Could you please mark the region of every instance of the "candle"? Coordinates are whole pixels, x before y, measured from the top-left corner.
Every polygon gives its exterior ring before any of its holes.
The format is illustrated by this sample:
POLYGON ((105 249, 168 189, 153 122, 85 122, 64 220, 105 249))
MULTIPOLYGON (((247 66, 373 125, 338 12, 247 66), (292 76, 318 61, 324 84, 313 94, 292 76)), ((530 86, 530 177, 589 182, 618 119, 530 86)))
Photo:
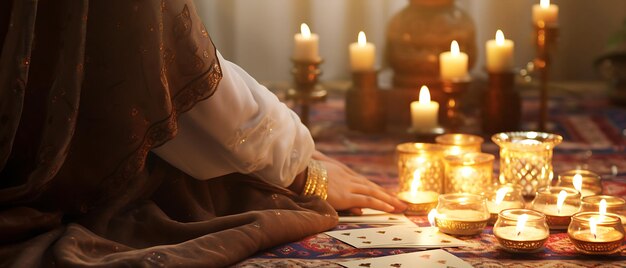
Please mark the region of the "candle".
POLYGON ((615 215, 609 214, 603 216, 596 212, 582 212, 572 216, 572 221, 568 228, 568 236, 576 248, 583 253, 590 254, 611 254, 619 252, 624 238, 624 229, 620 222, 619 218, 615 215))
POLYGON ((468 54, 461 52, 457 40, 451 42, 451 49, 449 52, 445 52, 441 53, 439 58, 440 64, 440 73, 441 79, 446 80, 454 80, 463 79, 468 76, 468 54))
POLYGON ((307 24, 303 23, 301 25, 301 33, 296 34, 294 37, 295 46, 294 48, 293 59, 299 61, 310 61, 315 62, 320 60, 318 52, 318 48, 319 38, 317 34, 311 33, 310 29, 307 24))
MULTIPOLYGON (((547 229, 543 228, 539 228, 532 226, 523 226, 527 222, 522 220, 522 215, 518 221, 518 226, 506 226, 498 228, 494 228, 494 234, 501 238, 513 241, 536 241, 546 239, 549 235, 547 229), (521 228, 519 227, 521 223, 521 228)), ((525 214, 527 218, 527 214, 525 214)))
POLYGON ((529 253, 541 249, 549 236, 548 228, 545 217, 542 213, 525 209, 509 209, 501 212, 497 221, 494 225, 493 232, 499 243, 505 250, 518 253, 529 253))
POLYGON ((350 44, 349 48, 350 56, 351 68, 353 72, 368 71, 374 70, 375 56, 375 48, 374 44, 367 42, 365 33, 362 30, 358 35, 358 42, 350 44))
POLYGON ((490 40, 486 42, 487 62, 487 70, 492 73, 500 73, 511 72, 513 68, 514 64, 514 56, 513 52, 514 48, 514 41, 505 39, 503 32, 501 30, 497 30, 495 40, 490 40))
POLYGON ((420 90, 419 96, 419 100, 411 102, 411 110, 412 126, 413 130, 421 130, 422 132, 426 132, 435 128, 439 125, 437 120, 439 105, 437 102, 431 101, 430 93, 428 88, 426 86, 422 86, 420 90))
POLYGON ((558 20, 558 15, 559 9, 557 5, 550 4, 550 0, 541 0, 539 4, 535 4, 533 7, 533 21, 537 26, 543 27, 552 25, 556 25, 558 20))
POLYGON ((431 191, 420 191, 421 186, 422 188, 420 170, 415 170, 413 180, 411 183, 410 189, 409 191, 399 192, 398 197, 402 200, 412 204, 417 204, 432 203, 436 202, 439 195, 438 193, 431 191))
POLYGON ((481 211, 472 210, 466 209, 443 209, 437 213, 437 218, 442 219, 455 221, 470 222, 480 222, 487 221, 489 217, 488 215, 481 211))
POLYGON ((585 197, 587 196, 594 195, 596 194, 592 191, 588 189, 583 189, 583 179, 581 175, 577 173, 577 174, 574 175, 572 183, 575 189, 581 193, 581 197, 585 197))

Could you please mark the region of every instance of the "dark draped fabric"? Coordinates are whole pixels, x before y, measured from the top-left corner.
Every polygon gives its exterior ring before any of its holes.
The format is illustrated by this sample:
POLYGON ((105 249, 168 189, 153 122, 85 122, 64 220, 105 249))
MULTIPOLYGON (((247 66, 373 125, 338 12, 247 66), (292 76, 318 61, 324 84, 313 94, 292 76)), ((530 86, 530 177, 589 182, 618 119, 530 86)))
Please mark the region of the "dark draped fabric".
MULTIPOLYGON (((205 181, 195 180, 152 154, 150 150, 176 136, 177 116, 213 95, 222 76, 215 49, 190 0, 0 0, 0 266, 36 267, 41 266, 223 266, 232 264, 262 249, 297 239, 332 228, 336 223, 336 212, 325 202, 315 197, 301 197, 294 193, 242 174, 233 174, 205 181)), ((214 117, 228 115, 206 115, 209 121, 214 117)))

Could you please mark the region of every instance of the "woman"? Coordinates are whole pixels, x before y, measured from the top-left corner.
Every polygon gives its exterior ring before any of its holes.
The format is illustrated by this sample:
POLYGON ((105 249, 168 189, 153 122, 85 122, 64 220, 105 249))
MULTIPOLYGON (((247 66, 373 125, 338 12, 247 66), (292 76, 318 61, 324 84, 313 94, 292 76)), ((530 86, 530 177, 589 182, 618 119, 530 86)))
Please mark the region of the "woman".
POLYGON ((309 133, 292 112, 242 70, 219 55, 196 14, 191 1, 134 1, 42 0, 38 1, 3 1, 0 31, 2 50, 0 65, 0 266, 223 266, 235 263, 259 250, 330 229, 336 224, 336 209, 359 213, 359 208, 370 207, 390 212, 404 210, 404 205, 377 186, 340 163, 316 152, 309 133))

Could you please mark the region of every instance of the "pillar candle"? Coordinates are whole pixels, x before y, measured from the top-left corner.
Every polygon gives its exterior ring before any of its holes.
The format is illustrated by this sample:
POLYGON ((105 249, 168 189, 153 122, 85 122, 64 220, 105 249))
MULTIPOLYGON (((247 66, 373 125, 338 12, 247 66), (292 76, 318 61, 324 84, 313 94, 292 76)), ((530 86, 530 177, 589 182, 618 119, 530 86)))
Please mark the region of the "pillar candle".
POLYGON ((491 40, 487 41, 486 45, 487 63, 487 70, 492 73, 500 73, 509 72, 513 69, 514 61, 513 51, 514 49, 514 41, 505 39, 503 32, 499 29, 496 34, 495 40, 491 40))
POLYGON ((437 117, 438 115, 439 104, 437 102, 431 101, 429 90, 426 86, 422 86, 420 90, 419 99, 418 101, 413 101, 411 105, 412 128, 415 130, 422 130, 427 131, 436 128, 438 125, 437 117))
POLYGON ((367 42, 365 33, 362 30, 358 35, 358 42, 350 44, 349 48, 350 56, 351 68, 353 72, 366 71, 374 70, 375 56, 375 48, 374 44, 367 42))
POLYGON ((320 59, 318 52, 318 48, 319 38, 317 34, 312 34, 307 24, 303 23, 301 25, 301 33, 296 34, 294 37, 295 46, 294 47, 293 59, 299 61, 319 61, 320 59))
POLYGON ((456 40, 451 42, 451 49, 449 52, 445 52, 441 53, 439 58, 440 68, 440 75, 443 80, 453 80, 465 78, 468 74, 468 56, 466 53, 460 52, 459 46, 456 40))
POLYGON ((557 5, 550 4, 550 0, 541 0, 539 4, 533 5, 533 22, 537 25, 544 26, 548 26, 557 24, 558 18, 558 13, 559 9, 557 5))

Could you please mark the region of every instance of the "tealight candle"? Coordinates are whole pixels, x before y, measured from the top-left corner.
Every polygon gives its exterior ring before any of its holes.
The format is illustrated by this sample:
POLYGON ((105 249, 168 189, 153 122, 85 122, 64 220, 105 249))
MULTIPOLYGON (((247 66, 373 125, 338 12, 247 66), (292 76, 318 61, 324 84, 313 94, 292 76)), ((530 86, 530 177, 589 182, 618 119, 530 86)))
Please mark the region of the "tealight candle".
POLYGON ((431 101, 430 93, 428 87, 422 86, 419 93, 419 101, 413 101, 410 106, 412 122, 412 129, 417 132, 427 132, 437 127, 438 123, 437 117, 438 117, 439 104, 435 101, 431 101))
POLYGON ((550 3, 550 0, 540 0, 540 4, 533 5, 533 22, 537 25, 541 27, 556 25, 558 21, 558 14, 559 10, 558 6, 550 3))
POLYGON ((527 253, 534 252, 541 249, 549 237, 549 232, 545 217, 542 213, 526 209, 508 209, 500 212, 498 219, 495 224, 493 230, 494 235, 497 239, 502 248, 508 251, 519 253, 527 253))
POLYGON ((626 201, 622 198, 614 196, 602 195, 596 195, 592 196, 587 196, 581 199, 581 212, 597 212, 603 215, 607 213, 611 213, 615 214, 619 216, 623 225, 626 226, 626 201))
POLYGON ((319 48, 318 46, 319 42, 319 38, 317 34, 311 33, 310 29, 306 23, 301 23, 301 33, 295 34, 294 39, 295 44, 294 49, 293 56, 293 60, 300 61, 308 61, 315 62, 320 60, 319 51, 318 53, 319 48))
POLYGON ((369 71, 374 70, 375 60, 375 48, 374 44, 367 42, 365 33, 362 30, 358 35, 357 43, 350 44, 349 48, 350 56, 351 68, 353 72, 369 71))
POLYGON ((439 201, 437 205, 437 212, 435 218, 436 225, 441 232, 454 235, 475 235, 481 233, 485 227, 489 218, 489 214, 486 205, 485 198, 479 195, 467 194, 446 194, 439 196, 439 201))
POLYGON ((578 212, 580 208, 580 193, 574 189, 562 187, 549 187, 547 188, 543 188, 538 191, 536 196, 531 205, 531 209, 544 213, 546 217, 548 224, 551 229, 563 229, 567 227, 571 220, 571 216, 578 212))
POLYGON ((460 50, 458 42, 456 40, 451 42, 451 49, 449 52, 445 52, 441 53, 439 57, 440 69, 440 75, 442 80, 458 80, 467 78, 468 74, 468 55, 460 50))
POLYGON ((461 155, 467 153, 477 153, 481 152, 481 146, 484 140, 480 137, 475 135, 465 134, 446 134, 437 136, 435 140, 437 144, 445 145, 447 148, 446 155, 461 155))
POLYGON ((409 213, 414 214, 425 215, 429 211, 436 206, 437 196, 443 189, 444 166, 442 160, 445 148, 437 144, 419 143, 403 143, 396 147, 398 162, 399 192, 398 197, 402 199, 409 204, 409 213))
POLYGON ((513 70, 514 62, 514 56, 513 52, 514 48, 514 41, 505 39, 503 32, 501 30, 497 30, 496 35, 494 40, 490 40, 486 42, 487 62, 486 61, 487 70, 492 73, 501 73, 510 72, 513 70))
POLYGON ((596 195, 602 193, 601 177, 597 174, 593 172, 586 170, 571 170, 566 172, 565 172, 558 175, 558 179, 557 186, 568 187, 578 190, 583 198, 587 196, 596 195))
POLYGON ((568 235, 577 250, 585 254, 612 254, 620 251, 625 232, 620 219, 617 215, 609 213, 602 215, 596 212, 582 212, 574 215, 568 229, 568 235))
POLYGON ((502 210, 516 208, 524 208, 525 205, 523 197, 521 193, 521 189, 517 186, 510 184, 500 186, 495 192, 488 193, 485 195, 487 198, 487 204, 488 210, 491 215, 490 219, 490 223, 495 223, 498 217, 498 215, 502 210))
POLYGON ((436 204, 439 194, 439 193, 433 191, 423 190, 424 188, 421 182, 421 173, 419 169, 415 170, 409 191, 403 191, 398 194, 398 198, 404 201, 409 204, 407 211, 408 214, 421 214, 429 209, 432 209, 436 204))

